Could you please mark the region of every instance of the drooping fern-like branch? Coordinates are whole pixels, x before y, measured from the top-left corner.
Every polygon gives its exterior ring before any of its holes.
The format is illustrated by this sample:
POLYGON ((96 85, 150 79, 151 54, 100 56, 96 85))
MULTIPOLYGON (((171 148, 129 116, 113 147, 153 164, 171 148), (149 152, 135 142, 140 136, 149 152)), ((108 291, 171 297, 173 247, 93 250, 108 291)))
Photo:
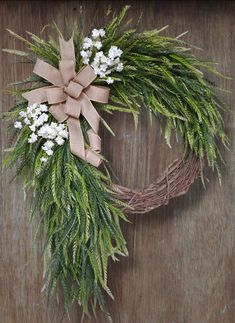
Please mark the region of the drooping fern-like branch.
POLYGON ((39 152, 40 144, 32 146, 26 141, 27 136, 25 127, 22 132, 13 151, 8 156, 9 165, 18 164, 18 172, 27 174, 30 185, 35 192, 33 201, 32 213, 39 209, 44 227, 46 240, 44 248, 46 276, 44 286, 50 296, 58 285, 63 288, 65 308, 66 312, 73 301, 78 301, 82 306, 85 314, 89 314, 89 304, 95 309, 96 303, 107 313, 102 293, 102 289, 113 297, 108 287, 107 276, 108 257, 117 260, 117 255, 127 255, 127 248, 119 224, 119 218, 126 219, 123 213, 118 207, 119 202, 108 188, 109 179, 104 176, 100 171, 77 158, 72 155, 67 144, 55 150, 53 158, 45 166, 40 162, 41 152, 39 152))

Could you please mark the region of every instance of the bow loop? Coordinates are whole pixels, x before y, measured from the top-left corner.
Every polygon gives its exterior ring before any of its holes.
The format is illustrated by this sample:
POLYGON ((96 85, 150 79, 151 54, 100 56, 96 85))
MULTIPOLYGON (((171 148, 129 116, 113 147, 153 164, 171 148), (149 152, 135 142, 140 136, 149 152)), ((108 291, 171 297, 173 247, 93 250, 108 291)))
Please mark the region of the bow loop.
POLYGON ((39 59, 38 58, 34 67, 33 72, 34 73, 53 84, 54 85, 59 87, 63 86, 63 81, 60 72, 56 68, 45 62, 39 59))
POLYGON ((63 90, 63 88, 54 87, 54 88, 47 89, 45 90, 46 92, 47 102, 50 104, 55 104, 60 103, 65 101, 67 96, 66 97, 66 93, 63 90))
POLYGON ((97 76, 94 71, 92 67, 89 65, 87 65, 81 69, 77 74, 74 79, 74 81, 82 85, 84 89, 85 88, 88 87, 96 78, 97 76))
POLYGON ((53 84, 52 86, 43 87, 23 94, 23 97, 27 99, 30 104, 47 102, 51 105, 49 111, 58 122, 63 122, 66 120, 69 132, 69 137, 70 149, 72 153, 97 167, 100 165, 101 161, 99 154, 101 150, 101 140, 98 134, 100 120, 100 116, 94 107, 91 101, 103 103, 108 103, 109 88, 101 86, 95 86, 90 84, 95 80, 96 75, 93 69, 90 65, 85 65, 76 75, 75 70, 75 56, 73 38, 68 41, 59 38, 61 59, 59 62, 59 70, 38 58, 36 63, 33 72, 53 84), (90 145, 90 149, 85 149, 84 139, 79 119, 82 114, 92 128, 87 131, 87 135, 90 145))
POLYGON ((67 86, 71 80, 75 77, 75 71, 74 62, 71 60, 64 60, 59 62, 59 68, 63 82, 63 84, 67 86))

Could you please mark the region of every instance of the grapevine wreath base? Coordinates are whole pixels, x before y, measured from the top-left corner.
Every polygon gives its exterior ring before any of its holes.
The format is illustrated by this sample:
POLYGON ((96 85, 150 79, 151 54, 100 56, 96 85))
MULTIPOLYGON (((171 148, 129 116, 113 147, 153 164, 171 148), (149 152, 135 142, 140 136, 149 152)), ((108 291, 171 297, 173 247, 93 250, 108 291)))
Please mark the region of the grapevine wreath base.
POLYGON ((97 305, 107 314, 107 319, 112 320, 105 305, 104 291, 113 299, 113 295, 108 286, 108 266, 110 259, 117 261, 119 256, 127 256, 128 252, 119 221, 127 220, 126 214, 137 214, 146 213, 168 203, 170 199, 185 194, 200 173, 203 182, 203 169, 205 164, 219 172, 219 162, 222 158, 217 143, 228 144, 228 139, 224 131, 223 120, 220 110, 223 106, 216 93, 216 87, 203 75, 203 70, 221 76, 210 62, 205 62, 192 55, 188 46, 178 37, 160 36, 160 30, 147 31, 139 33, 132 29, 126 29, 127 24, 123 24, 123 19, 128 8, 126 7, 103 28, 93 29, 89 37, 84 37, 82 29, 75 26, 65 37, 55 24, 56 38, 50 36, 47 41, 29 32, 30 41, 10 31, 11 35, 23 42, 29 51, 6 49, 8 53, 17 55, 33 65, 33 74, 25 80, 17 82, 13 92, 17 99, 13 107, 7 114, 8 119, 14 122, 14 127, 9 127, 16 139, 5 161, 6 166, 16 167, 16 173, 24 176, 24 189, 34 191, 30 216, 39 216, 45 232, 43 289, 50 298, 58 287, 62 287, 65 312, 69 311, 70 305, 74 302, 81 305, 84 314, 95 313, 97 305), (105 113, 113 113, 117 111, 131 114, 136 126, 141 106, 150 114, 164 123, 164 136, 169 147, 172 133, 183 142, 184 154, 169 165, 160 178, 144 189, 130 189, 113 183, 108 170, 109 164, 105 157, 101 155, 101 139, 98 132, 100 122, 113 134, 109 126, 105 121, 105 113), (99 115, 102 110, 104 119, 99 115), (105 167, 97 168, 102 163, 105 167))
POLYGON ((142 214, 147 213, 163 205, 167 205, 170 199, 186 194, 190 187, 198 176, 200 172, 200 163, 197 157, 189 158, 187 152, 185 152, 182 158, 174 161, 167 167, 160 178, 159 178, 144 189, 132 189, 118 185, 113 185, 113 189, 120 200, 126 203, 128 207, 123 207, 123 212, 131 214, 142 214))

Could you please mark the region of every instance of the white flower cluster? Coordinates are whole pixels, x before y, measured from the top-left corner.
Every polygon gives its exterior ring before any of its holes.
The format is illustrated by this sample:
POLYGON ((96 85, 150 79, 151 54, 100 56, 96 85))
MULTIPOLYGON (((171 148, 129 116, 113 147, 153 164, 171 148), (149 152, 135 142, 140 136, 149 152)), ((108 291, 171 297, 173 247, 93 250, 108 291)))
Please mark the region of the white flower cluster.
POLYGON ((109 85, 115 81, 110 77, 106 77, 114 71, 121 72, 123 69, 123 63, 119 60, 122 54, 122 50, 115 46, 111 46, 106 56, 103 51, 99 51, 102 48, 102 42, 101 40, 105 33, 104 29, 93 29, 92 32, 91 38, 88 37, 84 38, 83 49, 80 53, 83 59, 83 64, 90 64, 93 68, 96 74, 102 78, 106 78, 106 81, 109 85), (98 50, 95 54, 94 59, 91 63, 90 60, 91 57, 94 49, 98 50))
MULTIPOLYGON (((32 132, 27 140, 31 144, 36 142, 40 138, 46 139, 45 143, 42 146, 43 151, 50 157, 53 153, 53 147, 55 143, 59 145, 63 145, 65 141, 68 137, 68 132, 65 124, 61 123, 61 124, 53 122, 49 123, 48 122, 48 109, 47 105, 43 104, 34 104, 28 107, 26 111, 21 111, 18 116, 24 120, 20 121, 16 121, 14 124, 14 127, 20 129, 23 127, 22 122, 28 126, 32 132)), ((44 157, 40 157, 42 162, 46 162, 48 158, 44 157)))

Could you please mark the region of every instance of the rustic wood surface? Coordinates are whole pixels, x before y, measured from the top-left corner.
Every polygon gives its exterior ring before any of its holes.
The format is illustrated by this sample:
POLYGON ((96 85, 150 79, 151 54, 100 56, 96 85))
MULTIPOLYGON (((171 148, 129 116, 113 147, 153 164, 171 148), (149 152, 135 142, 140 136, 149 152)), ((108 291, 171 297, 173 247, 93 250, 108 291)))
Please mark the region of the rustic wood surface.
MULTIPOLYGON (((147 215, 129 217, 133 224, 123 224, 123 229, 129 248, 129 257, 121 259, 120 263, 110 263, 109 272, 109 284, 116 298, 115 302, 107 299, 114 323, 235 323, 235 216, 234 211, 235 165, 234 142, 235 136, 234 113, 225 115, 225 125, 231 140, 231 152, 222 150, 227 165, 222 167, 223 183, 221 187, 211 172, 206 173, 209 181, 205 190, 198 180, 187 195, 171 202, 169 206, 163 207, 147 215)), ((63 307, 60 296, 48 305, 41 295, 42 279, 42 235, 32 244, 38 223, 30 224, 27 215, 28 197, 25 201, 22 181, 18 179, 10 184, 13 172, 7 172, 1 177, 0 254, 0 323, 35 323, 80 322, 80 310, 77 304, 73 306, 70 313, 70 320, 62 317, 63 307)), ((184 39, 204 49, 196 53, 202 57, 219 62, 219 70, 233 77, 235 73, 235 1, 128 1, 133 6, 128 15, 136 19, 144 13, 138 29, 159 28, 165 25, 171 25, 165 34, 176 35, 189 30, 184 39)), ((111 161, 116 174, 122 184, 142 187, 152 181, 179 152, 176 145, 169 151, 162 137, 159 124, 155 121, 151 127, 147 116, 142 115, 139 130, 135 132, 132 120, 124 115, 116 114, 112 117, 104 116, 116 133, 116 137, 112 139, 106 131, 101 132, 104 152, 111 161)), ((23 48, 22 44, 12 38, 4 31, 7 27, 24 36, 26 30, 39 34, 43 27, 53 20, 64 30, 67 21, 79 18, 79 9, 82 2, 86 11, 85 28, 104 25, 105 13, 109 3, 118 11, 127 1, 52 1, 47 1, 0 1, 1 48, 23 48)), ((0 52, 0 88, 6 88, 9 83, 24 78, 32 71, 32 67, 19 63, 19 59, 0 52)), ((235 82, 219 80, 219 84, 232 92, 223 94, 224 99, 234 111, 235 99, 235 82)), ((0 108, 2 113, 10 108, 13 100, 7 93, 1 92, 0 108)), ((1 126, 2 158, 5 154, 4 149, 8 149, 8 134, 5 125, 1 126)), ((105 322, 103 315, 98 313, 97 322, 105 322)), ((95 322, 95 320, 85 320, 85 322, 95 322)))

